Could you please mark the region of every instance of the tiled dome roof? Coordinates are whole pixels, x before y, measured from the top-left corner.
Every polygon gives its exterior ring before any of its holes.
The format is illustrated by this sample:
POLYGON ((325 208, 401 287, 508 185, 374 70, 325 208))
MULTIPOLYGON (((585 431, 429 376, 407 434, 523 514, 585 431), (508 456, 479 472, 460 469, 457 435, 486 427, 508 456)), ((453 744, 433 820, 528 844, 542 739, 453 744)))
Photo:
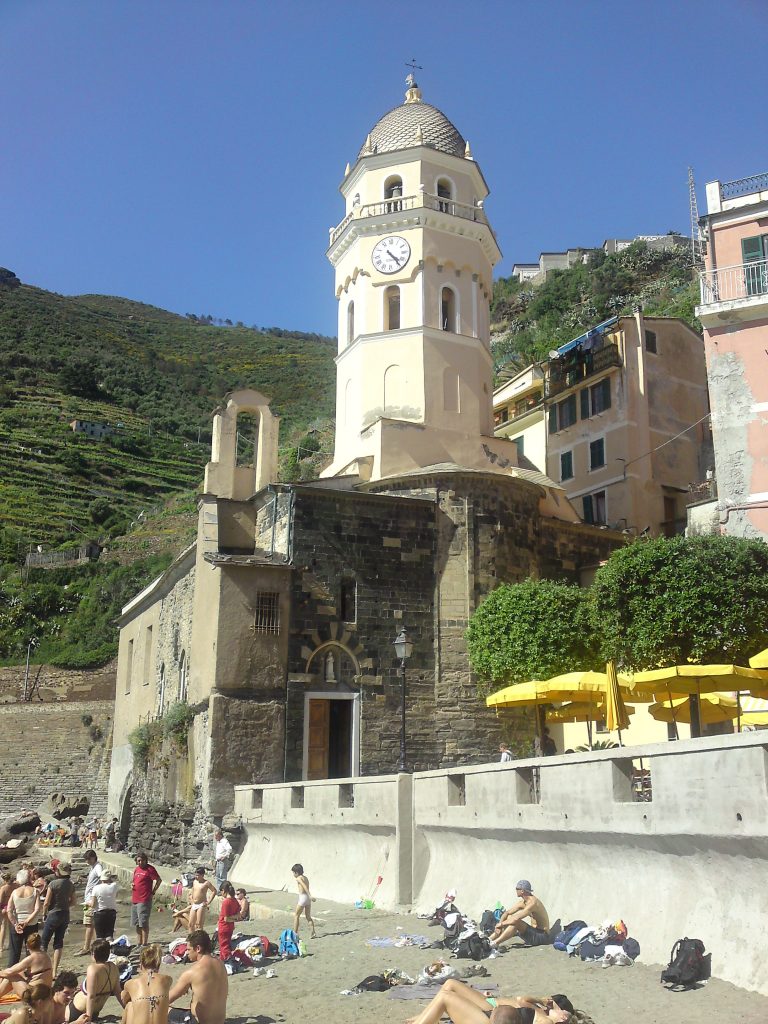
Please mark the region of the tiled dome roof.
POLYGON ((467 144, 456 128, 442 112, 432 105, 422 102, 420 90, 411 87, 406 95, 406 102, 392 109, 377 122, 358 154, 358 158, 374 153, 384 153, 424 145, 455 156, 464 157, 467 144))

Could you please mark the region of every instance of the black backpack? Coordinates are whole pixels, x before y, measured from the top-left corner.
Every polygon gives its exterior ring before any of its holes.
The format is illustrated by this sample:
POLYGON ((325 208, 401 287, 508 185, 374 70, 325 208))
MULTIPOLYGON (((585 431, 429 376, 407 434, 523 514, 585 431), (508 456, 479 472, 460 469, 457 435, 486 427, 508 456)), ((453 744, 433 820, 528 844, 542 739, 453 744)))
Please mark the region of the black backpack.
POLYGON ((698 982, 708 979, 711 975, 711 954, 705 954, 705 948, 702 940, 685 937, 676 941, 672 949, 668 965, 661 973, 661 983, 673 987, 690 988, 698 982))
POLYGON ((480 923, 480 930, 487 935, 490 935, 495 929, 499 923, 494 911, 489 910, 485 910, 482 915, 480 923))
POLYGON ((456 958, 470 958, 477 961, 487 958, 491 951, 491 945, 488 937, 476 932, 460 940, 455 951, 456 958))

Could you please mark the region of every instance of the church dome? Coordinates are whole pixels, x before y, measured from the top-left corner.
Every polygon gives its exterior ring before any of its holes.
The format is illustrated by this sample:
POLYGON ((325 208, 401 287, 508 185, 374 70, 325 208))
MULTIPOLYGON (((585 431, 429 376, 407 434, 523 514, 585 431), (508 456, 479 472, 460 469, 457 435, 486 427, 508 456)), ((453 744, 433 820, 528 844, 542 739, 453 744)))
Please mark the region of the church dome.
POLYGON ((451 121, 436 107, 422 101, 420 89, 413 83, 406 92, 405 102, 389 111, 376 123, 359 152, 358 158, 377 153, 385 153, 423 145, 454 156, 464 157, 466 153, 466 142, 451 121))

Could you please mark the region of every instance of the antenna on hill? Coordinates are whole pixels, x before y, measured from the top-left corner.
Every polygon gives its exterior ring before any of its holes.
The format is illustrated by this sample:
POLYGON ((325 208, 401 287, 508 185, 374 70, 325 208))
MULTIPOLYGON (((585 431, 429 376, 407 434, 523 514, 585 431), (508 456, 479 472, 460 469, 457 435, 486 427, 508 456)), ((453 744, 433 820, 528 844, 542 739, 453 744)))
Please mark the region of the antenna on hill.
POLYGON ((690 212, 691 240, 691 247, 693 264, 696 265, 701 259, 701 252, 702 248, 701 237, 693 168, 689 166, 688 171, 689 198, 690 212))

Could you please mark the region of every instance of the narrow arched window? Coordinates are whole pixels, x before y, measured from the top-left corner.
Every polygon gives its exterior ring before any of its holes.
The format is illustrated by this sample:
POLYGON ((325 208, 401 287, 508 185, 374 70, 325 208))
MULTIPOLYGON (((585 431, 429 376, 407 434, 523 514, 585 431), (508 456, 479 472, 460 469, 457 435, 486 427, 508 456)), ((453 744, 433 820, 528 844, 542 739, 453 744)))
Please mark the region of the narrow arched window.
POLYGON ((400 290, 398 286, 393 285, 386 288, 384 296, 384 331, 399 330, 401 324, 400 307, 400 290))
POLYGON ((443 377, 444 405, 445 412, 460 412, 459 397, 459 377, 458 372, 453 368, 449 367, 444 370, 443 377))
POLYGON ((179 683, 178 698, 180 702, 186 702, 187 696, 188 667, 184 650, 182 651, 180 656, 179 665, 179 683))
POLYGON ((383 381, 383 404, 385 416, 395 417, 403 404, 403 380, 400 366, 393 364, 386 369, 383 381))
POLYGON ((385 212, 396 212, 402 210, 402 202, 403 186, 402 179, 398 176, 392 176, 386 180, 384 188, 385 208, 385 212))
POLYGON ((441 292, 440 326, 442 330, 454 332, 457 332, 456 315, 456 297, 454 291, 448 287, 444 287, 441 292))
POLYGON ((158 684, 157 707, 157 711, 158 715, 162 716, 164 710, 165 698, 165 663, 163 662, 160 667, 158 684))
POLYGON ((446 179, 439 179, 437 185, 438 207, 440 211, 446 213, 451 212, 451 203, 449 202, 452 198, 452 190, 451 183, 446 179))
POLYGON ((347 345, 351 345, 354 339, 355 322, 354 319, 354 302, 352 299, 347 306, 347 345))

